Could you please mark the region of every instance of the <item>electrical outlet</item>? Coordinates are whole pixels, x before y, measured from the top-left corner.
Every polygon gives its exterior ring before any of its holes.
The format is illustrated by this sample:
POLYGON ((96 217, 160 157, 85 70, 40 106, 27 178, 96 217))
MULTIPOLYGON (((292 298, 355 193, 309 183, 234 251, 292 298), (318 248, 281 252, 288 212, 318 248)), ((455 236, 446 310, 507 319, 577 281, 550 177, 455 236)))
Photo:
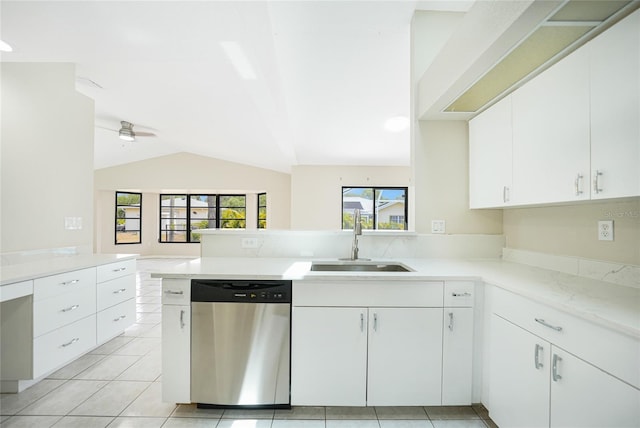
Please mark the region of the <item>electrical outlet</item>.
POLYGON ((242 238, 242 240, 241 244, 242 248, 258 248, 258 239, 256 238, 242 238))
POLYGON ((603 221, 598 221, 598 239, 602 241, 614 241, 614 229, 613 220, 605 220, 603 221))
POLYGON ((444 234, 446 230, 446 224, 445 220, 432 220, 431 232, 434 234, 444 234))

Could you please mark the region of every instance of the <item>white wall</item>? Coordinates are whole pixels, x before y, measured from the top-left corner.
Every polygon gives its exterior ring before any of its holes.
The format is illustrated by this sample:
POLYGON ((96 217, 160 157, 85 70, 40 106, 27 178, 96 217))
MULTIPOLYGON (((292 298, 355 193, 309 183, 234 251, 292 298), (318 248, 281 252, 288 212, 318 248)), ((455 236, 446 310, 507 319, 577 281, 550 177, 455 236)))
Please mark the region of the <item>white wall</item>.
MULTIPOLYGON (((291 230, 340 230, 342 226, 341 187, 363 187, 370 186, 409 187, 411 172, 409 167, 374 167, 352 166, 293 166, 291 177, 291 230)), ((409 216, 409 226, 411 230, 412 220, 409 216)), ((414 202, 409 200, 410 205, 414 202)))
POLYGON ((75 72, 73 64, 25 63, 1 63, 1 70, 1 176, 1 227, 0 251, 5 252, 64 247, 81 247, 90 250, 93 244, 93 171, 94 101, 75 91, 75 72), (65 230, 65 217, 81 217, 82 226, 80 230, 65 230))
POLYGON ((247 194, 247 218, 248 228, 253 228, 257 222, 257 202, 253 196, 260 192, 267 192, 267 226, 272 229, 288 229, 290 225, 290 175, 283 173, 186 153, 181 153, 123 165, 95 170, 96 238, 95 252, 113 253, 120 252, 138 253, 144 255, 173 255, 196 256, 200 254, 199 244, 171 243, 158 243, 159 227, 159 193, 236 193, 247 194), (142 219, 142 244, 114 245, 115 190, 143 192, 142 219))

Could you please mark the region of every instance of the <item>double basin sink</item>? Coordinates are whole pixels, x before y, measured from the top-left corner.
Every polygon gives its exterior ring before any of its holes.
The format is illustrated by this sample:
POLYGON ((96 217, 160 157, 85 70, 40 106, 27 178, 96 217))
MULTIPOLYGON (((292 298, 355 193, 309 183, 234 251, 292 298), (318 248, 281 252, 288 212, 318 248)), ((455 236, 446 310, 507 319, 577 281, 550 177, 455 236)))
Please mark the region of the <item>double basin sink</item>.
POLYGON ((399 263, 354 260, 350 261, 326 262, 313 262, 310 269, 311 271, 334 272, 412 272, 413 270, 406 266, 399 263))

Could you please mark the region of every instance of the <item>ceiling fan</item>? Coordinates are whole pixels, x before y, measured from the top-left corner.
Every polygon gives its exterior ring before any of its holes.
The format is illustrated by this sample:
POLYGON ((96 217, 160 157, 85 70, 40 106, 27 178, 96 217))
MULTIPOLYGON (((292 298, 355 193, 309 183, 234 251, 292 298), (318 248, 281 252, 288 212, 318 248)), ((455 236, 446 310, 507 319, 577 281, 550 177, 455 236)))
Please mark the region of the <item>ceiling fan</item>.
POLYGON ((120 121, 121 127, 119 130, 117 130, 100 126, 96 126, 105 129, 112 131, 118 132, 119 138, 125 141, 135 141, 137 137, 156 137, 155 133, 151 132, 133 131, 133 123, 126 121, 120 121))

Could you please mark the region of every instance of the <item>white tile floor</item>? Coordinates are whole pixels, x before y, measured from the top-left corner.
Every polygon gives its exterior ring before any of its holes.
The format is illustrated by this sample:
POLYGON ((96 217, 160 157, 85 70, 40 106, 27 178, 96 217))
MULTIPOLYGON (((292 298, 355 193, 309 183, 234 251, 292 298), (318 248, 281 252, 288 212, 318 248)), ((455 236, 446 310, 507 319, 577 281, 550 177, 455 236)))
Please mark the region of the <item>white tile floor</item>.
POLYGON ((18 394, 1 394, 0 399, 0 428, 34 427, 123 428, 175 428, 179 427, 260 428, 474 428, 495 427, 483 406, 459 407, 295 407, 290 410, 236 410, 198 409, 193 405, 178 405, 161 402, 161 291, 160 280, 150 278, 149 272, 165 266, 169 266, 184 261, 173 259, 143 259, 138 261, 137 286, 137 322, 124 333, 52 374, 37 384, 18 394))

